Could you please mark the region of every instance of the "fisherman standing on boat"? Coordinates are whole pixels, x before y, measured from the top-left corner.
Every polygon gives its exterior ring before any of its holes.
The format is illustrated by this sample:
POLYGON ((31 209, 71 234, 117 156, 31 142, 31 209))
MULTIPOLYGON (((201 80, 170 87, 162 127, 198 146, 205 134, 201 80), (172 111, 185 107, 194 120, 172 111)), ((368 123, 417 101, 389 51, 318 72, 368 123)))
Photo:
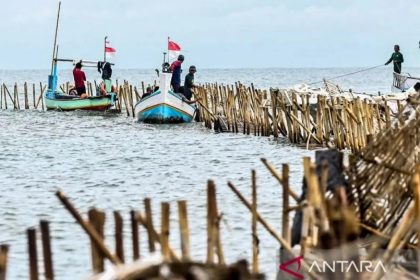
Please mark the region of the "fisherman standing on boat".
MULTIPOLYGON (((99 73, 102 69, 102 77, 103 81, 100 85, 100 91, 102 95, 106 95, 113 92, 115 93, 118 91, 117 90, 112 84, 111 75, 112 77, 112 70, 111 65, 109 62, 105 62, 104 66, 103 64, 103 69, 102 67, 98 67, 98 69, 99 73)), ((98 66, 102 66, 100 65, 98 64, 98 66)))
POLYGON ((189 73, 186 75, 183 89, 183 93, 185 97, 189 100, 191 100, 193 93, 193 88, 195 88, 196 87, 194 83, 194 73, 196 73, 196 67, 192 65, 192 66, 189 67, 189 73))
POLYGON ((403 55, 400 51, 400 49, 399 45, 395 45, 394 48, 394 52, 391 56, 391 58, 384 64, 387 65, 391 63, 392 61, 394 65, 394 72, 400 74, 402 69, 402 64, 404 61, 403 55))
POLYGON ((76 89, 77 93, 80 97, 82 99, 86 98, 87 97, 85 84, 86 78, 85 73, 81 70, 82 66, 81 60, 80 62, 76 63, 75 67, 73 71, 73 75, 76 89))
POLYGON ((178 93, 181 85, 181 73, 182 71, 181 66, 184 60, 184 56, 183 55, 179 55, 177 60, 175 61, 171 64, 170 69, 172 73, 171 84, 173 88, 174 92, 178 93))

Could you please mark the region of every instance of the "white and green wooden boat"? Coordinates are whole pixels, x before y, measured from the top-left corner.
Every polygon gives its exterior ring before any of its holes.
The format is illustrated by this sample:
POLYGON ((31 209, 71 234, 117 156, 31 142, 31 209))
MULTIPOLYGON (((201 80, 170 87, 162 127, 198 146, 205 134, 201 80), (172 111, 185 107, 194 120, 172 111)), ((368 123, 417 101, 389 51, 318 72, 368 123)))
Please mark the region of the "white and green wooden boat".
MULTIPOLYGON (((59 1, 59 5, 57 19, 55 34, 54 45, 52 60, 51 74, 48 77, 48 88, 44 96, 46 106, 47 110, 61 110, 65 111, 74 110, 96 110, 103 111, 108 109, 115 105, 116 97, 116 93, 109 93, 105 95, 88 97, 83 99, 77 96, 66 94, 61 91, 57 88, 57 62, 71 62, 75 63, 75 60, 67 59, 57 59, 57 37, 61 4, 59 1)), ((84 61, 84 63, 90 63, 95 64, 98 62, 88 61, 84 61)))
POLYGON ((64 93, 57 88, 57 61, 69 61, 67 60, 54 59, 54 63, 53 68, 52 75, 49 76, 48 90, 46 91, 45 98, 45 102, 47 110, 61 110, 65 111, 76 110, 90 110, 103 111, 108 109, 115 105, 116 97, 116 93, 109 93, 106 95, 96 96, 92 96, 82 99, 78 96, 70 95, 64 93))

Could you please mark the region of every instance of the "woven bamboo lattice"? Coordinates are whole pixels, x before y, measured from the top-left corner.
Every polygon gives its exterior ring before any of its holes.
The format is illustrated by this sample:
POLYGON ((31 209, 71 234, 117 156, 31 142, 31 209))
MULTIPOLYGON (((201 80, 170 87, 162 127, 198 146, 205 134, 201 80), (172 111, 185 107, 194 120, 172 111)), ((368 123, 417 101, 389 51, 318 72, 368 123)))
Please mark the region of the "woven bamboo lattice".
MULTIPOLYGON (((350 163, 350 178, 352 187, 349 194, 349 200, 355 208, 359 216, 361 223, 365 224, 382 232, 390 235, 400 222, 413 200, 413 192, 411 186, 412 178, 419 160, 419 149, 420 107, 408 104, 405 113, 405 120, 401 120, 402 116, 395 121, 394 125, 384 130, 371 140, 367 147, 366 147, 352 159, 350 163)), ((417 104, 416 99, 411 104, 417 104)))

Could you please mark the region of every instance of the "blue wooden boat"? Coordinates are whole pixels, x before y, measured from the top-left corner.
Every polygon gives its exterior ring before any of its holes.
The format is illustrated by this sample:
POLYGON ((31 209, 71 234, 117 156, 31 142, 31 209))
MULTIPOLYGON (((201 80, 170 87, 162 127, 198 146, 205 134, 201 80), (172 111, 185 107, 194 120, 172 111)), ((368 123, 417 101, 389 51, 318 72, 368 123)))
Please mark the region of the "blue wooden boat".
POLYGON ((170 87, 171 73, 161 73, 160 78, 159 89, 148 96, 140 100, 135 106, 136 117, 138 121, 149 123, 183 123, 190 122, 193 120, 196 110, 196 106, 193 104, 189 104, 182 95, 173 92, 170 87))

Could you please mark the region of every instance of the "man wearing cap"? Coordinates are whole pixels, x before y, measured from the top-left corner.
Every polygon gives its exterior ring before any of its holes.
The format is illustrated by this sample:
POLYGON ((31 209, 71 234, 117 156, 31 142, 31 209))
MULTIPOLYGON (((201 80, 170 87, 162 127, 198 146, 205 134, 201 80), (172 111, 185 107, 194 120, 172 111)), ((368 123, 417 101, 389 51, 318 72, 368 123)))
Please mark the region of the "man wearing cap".
POLYGON ((195 87, 194 80, 194 75, 196 71, 196 67, 192 65, 192 66, 189 67, 189 73, 186 75, 184 85, 184 96, 189 100, 191 100, 193 93, 193 88, 195 87))

